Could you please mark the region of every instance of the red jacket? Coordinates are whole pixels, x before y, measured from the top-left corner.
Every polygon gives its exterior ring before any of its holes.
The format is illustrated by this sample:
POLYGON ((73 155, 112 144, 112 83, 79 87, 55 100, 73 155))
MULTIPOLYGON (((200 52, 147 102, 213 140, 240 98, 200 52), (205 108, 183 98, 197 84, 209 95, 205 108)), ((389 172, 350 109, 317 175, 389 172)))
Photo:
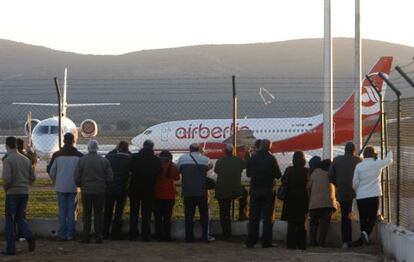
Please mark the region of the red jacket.
POLYGON ((175 186, 174 181, 180 180, 180 176, 177 169, 175 165, 172 161, 164 159, 162 159, 162 166, 161 173, 158 177, 157 175, 155 190, 155 199, 162 200, 174 200, 175 198, 175 186))

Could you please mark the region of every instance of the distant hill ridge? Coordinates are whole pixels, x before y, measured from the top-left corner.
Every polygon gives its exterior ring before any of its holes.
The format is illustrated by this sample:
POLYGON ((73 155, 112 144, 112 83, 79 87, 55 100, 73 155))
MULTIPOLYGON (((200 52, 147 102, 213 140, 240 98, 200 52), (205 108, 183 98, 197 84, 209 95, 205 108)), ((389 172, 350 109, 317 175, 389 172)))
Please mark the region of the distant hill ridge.
MULTIPOLYGON (((322 77, 323 47, 322 39, 306 39, 267 43, 220 45, 206 45, 150 50, 146 50, 119 55, 86 55, 54 50, 49 48, 37 46, 0 39, 0 80, 12 79, 49 78, 55 76, 61 76, 64 67, 68 67, 70 71, 70 78, 117 79, 142 78, 219 77, 228 77, 233 74, 237 76, 248 77, 254 76, 259 77, 288 77, 297 78, 322 77)), ((414 55, 414 47, 372 40, 363 40, 363 70, 367 71, 372 64, 382 55, 394 55, 394 65, 409 63, 414 55)), ((353 78, 353 66, 354 40, 350 38, 334 38, 334 77, 353 78)))

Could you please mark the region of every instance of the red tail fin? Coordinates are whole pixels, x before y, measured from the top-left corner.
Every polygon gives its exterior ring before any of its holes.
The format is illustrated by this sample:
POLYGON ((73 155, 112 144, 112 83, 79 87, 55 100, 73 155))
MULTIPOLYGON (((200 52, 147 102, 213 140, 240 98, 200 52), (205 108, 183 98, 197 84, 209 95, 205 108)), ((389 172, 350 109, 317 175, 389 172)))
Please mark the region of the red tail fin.
MULTIPOLYGON (((380 111, 380 99, 377 93, 365 77, 361 86, 361 97, 362 131, 363 135, 369 134, 373 126, 377 121, 380 111)), ((354 127, 354 92, 336 112, 333 117, 335 125, 334 142, 339 143, 346 141, 352 140, 354 127)), ((373 81, 376 87, 381 93, 383 95, 385 94, 386 86, 383 81, 378 75, 379 71, 388 76, 390 73, 393 57, 387 56, 385 57, 381 57, 375 65, 371 69, 368 75, 373 81)))
MULTIPOLYGON (((370 116, 379 114, 380 108, 380 101, 379 97, 377 93, 370 84, 368 80, 365 77, 361 86, 361 102, 362 104, 361 109, 363 118, 370 116)), ((390 73, 393 57, 389 56, 385 56, 380 58, 374 66, 373 66, 368 74, 375 84, 378 90, 384 95, 386 88, 382 79, 378 75, 379 71, 388 76, 390 73)), ((336 124, 340 123, 342 119, 353 119, 354 115, 354 92, 334 114, 334 120, 336 124)))
MULTIPOLYGON (((362 116, 367 116, 379 113, 380 109, 380 104, 379 106, 380 99, 377 93, 365 77, 361 89, 362 116)), ((386 85, 384 85, 384 81, 379 77, 378 73, 381 72, 387 76, 389 76, 393 59, 390 55, 386 57, 381 57, 379 60, 370 71, 368 75, 373 81, 378 91, 380 91, 383 96, 386 90, 386 85)))
MULTIPOLYGON (((313 129, 312 132, 307 132, 284 140, 272 142, 272 152, 286 152, 298 150, 309 150, 323 147, 322 146, 323 123, 321 123, 313 129)), ((354 94, 352 94, 339 109, 337 109, 333 116, 334 124, 334 144, 340 144, 352 140, 354 131, 354 94)), ((364 79, 361 88, 363 129, 362 131, 363 135, 367 135, 372 130, 373 124, 377 121, 380 110, 379 98, 378 95, 369 84, 368 80, 364 79)), ((369 75, 373 80, 377 88, 385 95, 385 86, 383 85, 383 81, 378 75, 379 71, 388 76, 390 73, 393 57, 381 57, 378 61, 372 68, 369 73, 369 75)))

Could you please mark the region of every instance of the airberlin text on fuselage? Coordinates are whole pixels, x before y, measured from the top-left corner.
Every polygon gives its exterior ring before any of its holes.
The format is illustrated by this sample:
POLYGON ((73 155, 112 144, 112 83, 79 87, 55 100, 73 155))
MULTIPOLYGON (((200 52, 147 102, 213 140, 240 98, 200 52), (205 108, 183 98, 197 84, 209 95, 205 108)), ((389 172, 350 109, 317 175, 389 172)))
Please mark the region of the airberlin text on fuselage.
MULTIPOLYGON (((217 139, 222 138, 224 139, 232 134, 233 124, 229 126, 222 127, 218 126, 210 127, 205 126, 201 123, 193 127, 191 123, 188 127, 178 127, 175 132, 176 139, 191 139, 198 138, 202 139, 213 138, 217 139)), ((250 130, 246 125, 241 127, 237 126, 237 130, 250 130)))

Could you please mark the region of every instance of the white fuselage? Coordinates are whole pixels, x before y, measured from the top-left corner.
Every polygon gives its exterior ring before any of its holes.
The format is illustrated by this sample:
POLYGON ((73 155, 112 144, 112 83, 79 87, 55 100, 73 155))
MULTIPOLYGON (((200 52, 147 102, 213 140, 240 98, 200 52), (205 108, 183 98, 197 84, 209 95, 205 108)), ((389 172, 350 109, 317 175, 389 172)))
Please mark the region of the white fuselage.
MULTIPOLYGON (((155 144, 155 149, 176 151, 187 150, 190 144, 195 143, 225 143, 227 139, 232 136, 232 119, 199 119, 195 120, 172 121, 158 124, 148 128, 142 133, 133 138, 131 142, 134 146, 141 147, 144 141, 148 139, 152 140, 155 144)), ((252 131, 254 139, 268 139, 273 142, 272 146, 277 145, 279 152, 289 152, 303 148, 310 149, 322 147, 322 143, 323 123, 322 114, 310 117, 296 118, 272 118, 250 119, 237 119, 237 130, 247 129, 252 131)), ((384 96, 386 88, 382 79, 378 75, 378 71, 388 76, 390 73, 393 57, 384 56, 379 59, 369 72, 377 91, 366 78, 361 84, 361 118, 364 124, 361 134, 367 134, 371 131, 368 119, 377 119, 380 111, 380 103, 379 96, 376 94, 379 90, 384 96)), ((334 143, 340 143, 351 140, 353 136, 354 112, 354 96, 352 93, 341 107, 333 112, 333 120, 332 127, 334 143)))
MULTIPOLYGON (((176 151, 187 150, 190 144, 207 142, 220 143, 232 136, 232 119, 199 119, 197 120, 171 121, 155 125, 147 129, 142 133, 132 139, 133 146, 141 147, 144 141, 148 139, 153 141, 157 150, 171 150, 176 151)), ((317 116, 302 118, 273 118, 251 119, 238 119, 238 130, 251 130, 256 139, 268 139, 272 141, 276 141, 285 139, 299 135, 308 132, 312 132, 314 127, 321 123, 322 119, 322 114, 317 116)))
MULTIPOLYGON (((32 132, 32 144, 33 148, 39 157, 46 158, 50 158, 55 151, 59 150, 59 138, 58 117, 53 117, 41 121, 35 126, 32 132)), ((66 117, 62 117, 62 140, 63 138, 63 134, 70 132, 70 133, 74 134, 75 138, 77 137, 77 130, 76 126, 73 121, 66 117)))

